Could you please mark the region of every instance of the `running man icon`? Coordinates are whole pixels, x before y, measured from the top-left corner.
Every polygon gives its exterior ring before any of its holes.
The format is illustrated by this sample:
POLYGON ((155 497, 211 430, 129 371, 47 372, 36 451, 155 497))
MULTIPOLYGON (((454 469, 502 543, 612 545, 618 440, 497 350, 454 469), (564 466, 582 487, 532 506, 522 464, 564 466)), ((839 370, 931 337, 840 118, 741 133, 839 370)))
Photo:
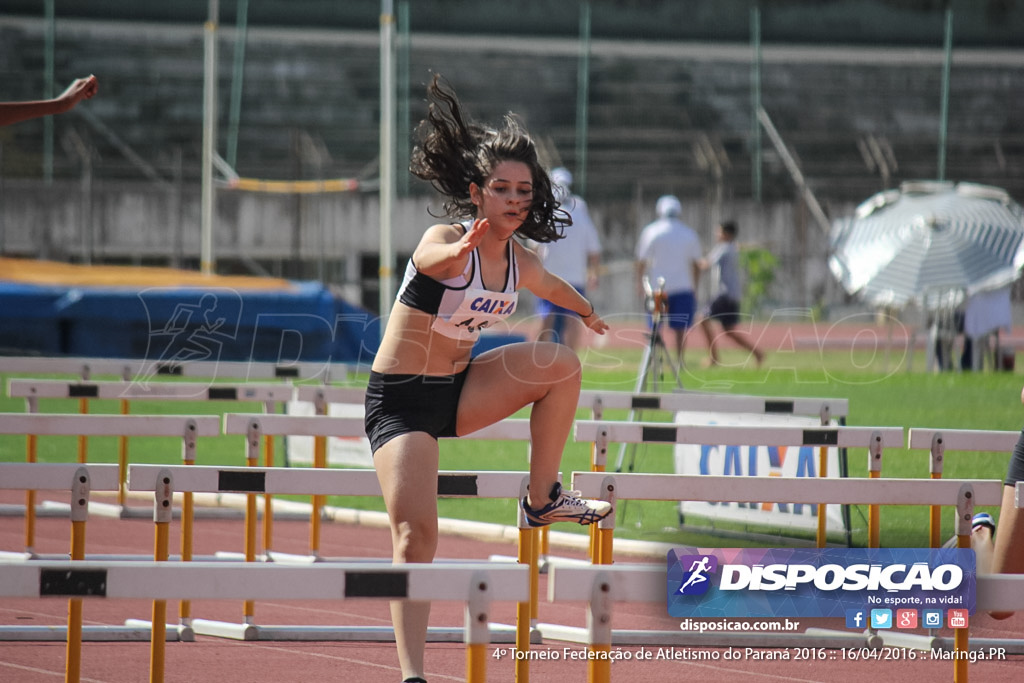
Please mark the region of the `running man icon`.
POLYGON ((678 592, 685 595, 687 594, 702 593, 706 591, 707 586, 698 586, 708 581, 706 574, 716 570, 711 561, 716 558, 704 554, 699 560, 694 560, 691 564, 688 570, 689 574, 686 580, 680 587, 678 592))

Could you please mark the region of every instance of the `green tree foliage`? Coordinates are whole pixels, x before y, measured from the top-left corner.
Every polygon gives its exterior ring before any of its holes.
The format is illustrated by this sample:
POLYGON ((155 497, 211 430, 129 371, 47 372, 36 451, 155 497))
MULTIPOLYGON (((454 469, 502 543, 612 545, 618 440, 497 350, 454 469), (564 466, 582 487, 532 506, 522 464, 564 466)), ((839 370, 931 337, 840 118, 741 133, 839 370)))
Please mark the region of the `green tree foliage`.
POLYGON ((778 259, 773 253, 763 247, 745 247, 740 250, 740 266, 746 274, 746 284, 742 304, 743 312, 754 315, 757 311, 767 296, 774 281, 778 264, 778 259))

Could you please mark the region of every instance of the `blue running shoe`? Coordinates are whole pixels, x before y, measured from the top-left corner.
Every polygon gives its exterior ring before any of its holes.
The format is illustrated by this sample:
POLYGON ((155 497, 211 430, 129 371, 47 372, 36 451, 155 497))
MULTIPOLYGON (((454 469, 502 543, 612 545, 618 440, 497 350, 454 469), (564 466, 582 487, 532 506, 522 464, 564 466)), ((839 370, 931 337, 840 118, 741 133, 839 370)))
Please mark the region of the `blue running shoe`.
POLYGON ((987 526, 994 536, 995 530, 995 524, 992 516, 988 513, 981 512, 974 515, 972 519, 972 529, 979 526, 987 526))

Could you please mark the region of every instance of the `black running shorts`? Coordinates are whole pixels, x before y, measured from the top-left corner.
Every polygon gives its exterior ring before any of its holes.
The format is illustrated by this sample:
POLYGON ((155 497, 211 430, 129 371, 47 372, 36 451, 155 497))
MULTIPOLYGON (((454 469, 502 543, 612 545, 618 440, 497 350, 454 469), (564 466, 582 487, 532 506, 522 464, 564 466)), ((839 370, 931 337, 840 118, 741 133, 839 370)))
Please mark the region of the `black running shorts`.
POLYGON ((469 367, 456 375, 435 376, 403 374, 386 374, 371 372, 365 396, 365 430, 374 453, 392 438, 411 432, 424 432, 435 438, 456 436, 456 419, 459 400, 469 367))
POLYGON ((1008 486, 1014 486, 1019 481, 1024 480, 1024 429, 1014 448, 1004 483, 1008 486))

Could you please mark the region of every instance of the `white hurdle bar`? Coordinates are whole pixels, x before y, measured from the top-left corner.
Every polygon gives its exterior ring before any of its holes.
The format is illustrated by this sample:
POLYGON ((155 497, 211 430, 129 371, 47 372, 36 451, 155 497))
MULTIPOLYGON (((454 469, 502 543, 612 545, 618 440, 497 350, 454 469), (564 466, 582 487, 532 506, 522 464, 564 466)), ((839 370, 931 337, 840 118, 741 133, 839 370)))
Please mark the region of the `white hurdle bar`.
MULTIPOLYGON (((129 488, 134 491, 158 491, 164 479, 168 488, 176 492, 243 493, 251 495, 258 493, 301 495, 356 495, 381 496, 381 490, 374 471, 337 469, 186 466, 132 465, 129 469, 129 488)), ((245 605, 243 623, 232 623, 195 619, 188 624, 194 633, 243 640, 325 640, 394 642, 394 630, 386 627, 315 627, 259 625, 253 622, 254 606, 250 599, 245 605)), ((444 497, 515 498, 525 495, 529 473, 498 471, 458 472, 440 471, 438 479, 438 495, 444 497)), ((533 600, 525 600, 520 623, 515 629, 492 625, 494 639, 511 643, 521 638, 527 648, 531 635, 529 628, 533 600)), ((430 642, 454 642, 460 635, 451 629, 431 628, 429 634, 430 642)), ((247 516, 246 563, 255 562, 253 524, 247 516)), ((524 560, 535 577, 536 563, 524 560)), ((305 562, 323 563, 319 557, 306 558, 305 562)), ((270 557, 280 562, 285 556, 276 554, 270 557)), ((531 581, 536 595, 536 578, 531 581)), ((248 416, 252 419, 264 416, 248 416)))
MULTIPOLYGON (((322 385, 297 385, 295 389, 295 400, 312 403, 319 408, 323 406, 324 410, 327 405, 334 403, 341 404, 363 404, 365 399, 365 387, 349 387, 322 385)), ((326 411, 317 414, 326 415, 326 411)))
POLYGON ((127 380, 143 377, 147 379, 160 376, 235 379, 248 381, 273 379, 292 380, 307 380, 320 378, 324 383, 347 380, 352 370, 351 366, 343 363, 319 362, 276 363, 257 361, 166 361, 162 360, 70 357, 6 356, 0 358, 0 373, 15 374, 74 374, 87 381, 94 375, 115 375, 127 380))
POLYGON ((44 463, 0 463, 0 489, 13 490, 72 490, 77 476, 83 468, 88 476, 89 490, 115 491, 118 485, 117 465, 112 464, 44 463))
POLYGON ((216 436, 220 434, 219 420, 216 416, 158 415, 97 415, 18 413, 0 413, 0 435, 72 436, 84 435, 89 436, 160 436, 164 437, 205 436, 216 436))
POLYGON ((842 426, 801 427, 756 425, 749 426, 717 425, 687 425, 667 423, 627 423, 608 421, 588 421, 578 420, 575 424, 575 440, 595 442, 603 437, 607 442, 684 443, 696 444, 707 443, 726 443, 733 445, 828 446, 867 448, 879 444, 890 446, 903 446, 903 429, 899 427, 864 427, 842 426))
MULTIPOLYGON (((974 430, 918 428, 910 428, 908 438, 908 446, 911 450, 918 449, 928 449, 930 454, 929 463, 930 476, 934 479, 942 478, 946 451, 981 451, 1007 453, 1012 452, 1020 435, 1019 431, 974 430)), ((931 509, 929 530, 931 547, 937 547, 942 543, 941 530, 941 508, 937 506, 931 509)))
POLYGON ((579 407, 592 409, 593 420, 601 420, 605 409, 656 410, 671 412, 690 411, 819 416, 826 412, 831 417, 847 417, 849 410, 849 399, 827 398, 768 397, 745 395, 692 392, 666 393, 636 393, 600 390, 582 390, 580 394, 579 407))
POLYGON ((12 379, 8 383, 8 395, 12 398, 79 398, 125 400, 161 400, 206 401, 225 400, 229 401, 270 403, 283 403, 293 399, 294 385, 277 383, 242 383, 238 384, 183 382, 161 382, 144 384, 132 382, 108 381, 79 381, 12 379))
MULTIPOLYGON (((605 409, 680 411, 708 411, 740 413, 820 416, 826 414, 831 417, 847 417, 849 410, 849 399, 827 398, 770 397, 743 395, 691 392, 673 393, 639 393, 610 390, 581 390, 577 404, 579 408, 591 410, 593 419, 601 420, 605 409)), ((315 403, 322 401, 326 403, 358 404, 364 402, 365 388, 332 386, 300 385, 296 387, 296 400, 315 403)))
MULTIPOLYGON (((364 599, 465 601, 465 624, 461 640, 467 644, 467 682, 486 683, 487 644, 491 641, 487 626, 492 602, 527 600, 529 593, 528 569, 524 567, 484 563, 392 565, 330 563, 302 566, 263 565, 255 564, 142 562, 74 563, 0 563, 0 594, 5 597, 122 598, 149 599, 159 602, 171 599, 228 599, 335 600, 364 599)), ((162 681, 164 672, 164 640, 151 640, 150 681, 162 681)))
MULTIPOLYGON (((174 492, 245 493, 258 493, 269 492, 282 495, 382 496, 375 470, 329 469, 266 467, 173 466, 140 464, 129 466, 129 488, 133 491, 155 491, 160 475, 165 472, 172 475, 174 492)), ((528 480, 529 473, 514 471, 439 471, 438 496, 446 497, 516 498, 528 480)))
MULTIPOLYGON (((574 642, 586 642, 594 656, 588 659, 588 683, 607 683, 610 679, 610 660, 599 653, 609 653, 613 644, 623 645, 708 646, 709 635, 679 631, 665 632, 661 639, 652 639, 649 631, 612 631, 613 607, 615 602, 642 602, 666 604, 667 573, 664 565, 642 564, 621 564, 613 566, 559 566, 552 568, 548 582, 548 599, 553 602, 588 602, 588 614, 585 640, 574 642)), ((862 647, 879 648, 884 646, 883 638, 871 633, 843 633, 809 629, 803 633, 713 633, 715 647, 750 647, 757 648, 800 647, 849 648, 852 640, 859 640, 862 647)), ((990 575, 977 577, 976 604, 978 610, 1024 610, 1024 575, 990 575)), ((921 639, 916 648, 928 650, 939 648, 949 650, 952 644, 949 638, 921 639)), ((974 639, 969 642, 972 649, 986 649, 1019 641, 974 639)), ((955 679, 966 683, 967 677, 955 679)))
POLYGON ((571 485, 585 497, 604 497, 608 486, 614 485, 616 498, 623 499, 664 500, 699 500, 715 502, 759 502, 770 501, 810 504, 824 502, 832 504, 923 505, 943 504, 956 505, 962 488, 966 485, 973 488, 973 505, 998 505, 1002 496, 1002 482, 998 480, 943 480, 895 478, 875 479, 859 478, 812 480, 802 477, 758 477, 672 474, 574 472, 571 485))

